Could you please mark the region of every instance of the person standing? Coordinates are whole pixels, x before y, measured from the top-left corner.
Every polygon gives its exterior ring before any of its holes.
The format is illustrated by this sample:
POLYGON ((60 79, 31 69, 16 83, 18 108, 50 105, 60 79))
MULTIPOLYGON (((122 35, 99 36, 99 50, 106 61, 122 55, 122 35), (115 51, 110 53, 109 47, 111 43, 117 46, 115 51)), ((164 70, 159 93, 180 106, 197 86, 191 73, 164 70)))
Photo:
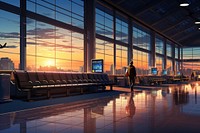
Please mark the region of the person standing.
POLYGON ((129 81, 131 92, 133 92, 133 88, 135 84, 136 72, 135 66, 133 65, 133 61, 130 61, 128 68, 128 73, 129 81))

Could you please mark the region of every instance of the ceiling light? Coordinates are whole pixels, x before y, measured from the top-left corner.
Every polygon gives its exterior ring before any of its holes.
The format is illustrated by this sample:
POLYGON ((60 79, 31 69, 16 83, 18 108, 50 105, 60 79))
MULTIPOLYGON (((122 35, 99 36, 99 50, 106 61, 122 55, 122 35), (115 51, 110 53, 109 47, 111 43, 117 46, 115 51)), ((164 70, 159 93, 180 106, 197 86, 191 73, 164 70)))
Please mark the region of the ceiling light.
POLYGON ((189 3, 185 2, 186 3, 181 3, 180 5, 181 7, 185 7, 189 6, 189 3))
POLYGON ((195 21, 195 24, 200 24, 200 21, 195 21))

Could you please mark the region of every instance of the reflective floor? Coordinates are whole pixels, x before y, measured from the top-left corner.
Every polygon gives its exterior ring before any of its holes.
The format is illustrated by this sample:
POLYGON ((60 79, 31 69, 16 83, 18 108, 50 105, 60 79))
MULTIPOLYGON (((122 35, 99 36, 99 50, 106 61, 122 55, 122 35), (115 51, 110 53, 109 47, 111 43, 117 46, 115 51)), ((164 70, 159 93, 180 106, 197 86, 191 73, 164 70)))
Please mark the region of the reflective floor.
POLYGON ((106 92, 104 97, 98 97, 88 100, 82 100, 74 103, 60 104, 49 106, 7 113, 0 114, 0 133, 200 133, 200 83, 193 82, 192 84, 181 85, 177 85, 169 87, 154 87, 142 89, 135 89, 134 94, 127 92, 127 89, 120 88, 116 91, 120 91, 126 90, 122 93, 118 93, 110 95, 105 95, 112 92, 106 92))

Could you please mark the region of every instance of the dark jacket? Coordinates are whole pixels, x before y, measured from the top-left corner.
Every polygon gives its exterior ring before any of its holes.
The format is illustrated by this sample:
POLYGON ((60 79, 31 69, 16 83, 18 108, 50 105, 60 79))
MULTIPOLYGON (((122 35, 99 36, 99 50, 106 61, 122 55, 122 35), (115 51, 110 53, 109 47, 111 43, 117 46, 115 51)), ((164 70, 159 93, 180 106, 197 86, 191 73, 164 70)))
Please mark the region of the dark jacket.
POLYGON ((128 69, 129 77, 131 78, 135 78, 136 76, 136 70, 134 66, 133 65, 129 65, 128 69))

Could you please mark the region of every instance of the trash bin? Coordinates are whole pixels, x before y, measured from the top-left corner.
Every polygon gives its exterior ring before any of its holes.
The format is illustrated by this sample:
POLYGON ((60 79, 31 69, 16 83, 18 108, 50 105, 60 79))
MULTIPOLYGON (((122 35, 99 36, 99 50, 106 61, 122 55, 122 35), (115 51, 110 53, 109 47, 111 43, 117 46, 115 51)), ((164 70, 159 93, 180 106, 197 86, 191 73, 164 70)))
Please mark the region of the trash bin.
POLYGON ((0 74, 0 102, 5 102, 12 101, 10 98, 10 74, 0 74))

